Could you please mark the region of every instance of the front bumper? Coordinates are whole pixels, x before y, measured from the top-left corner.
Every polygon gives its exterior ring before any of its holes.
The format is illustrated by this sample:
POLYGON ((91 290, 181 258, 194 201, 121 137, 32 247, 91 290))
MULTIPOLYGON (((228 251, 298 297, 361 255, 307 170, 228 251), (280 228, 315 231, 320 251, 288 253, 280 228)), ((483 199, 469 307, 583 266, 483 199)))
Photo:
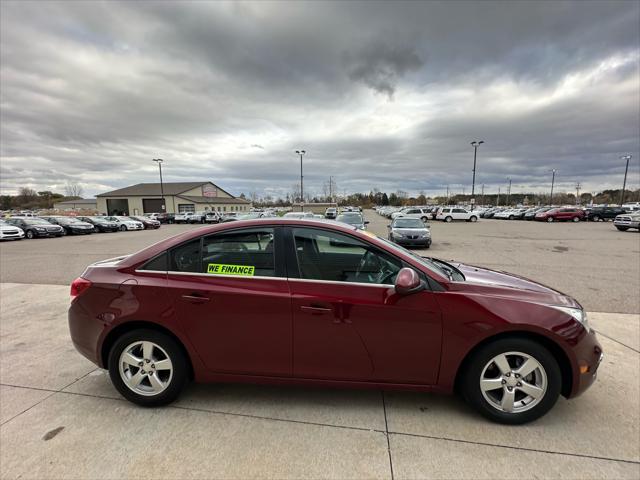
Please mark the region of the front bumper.
POLYGON ((604 357, 603 351, 601 346, 597 339, 594 331, 590 330, 573 348, 577 365, 574 365, 573 379, 571 392, 569 398, 575 397, 581 394, 585 391, 593 384, 596 379, 598 369, 604 357))
POLYGON ((393 239, 394 242, 400 245, 407 246, 427 246, 431 244, 431 238, 426 238, 412 239, 404 237, 399 238, 394 236, 393 239))

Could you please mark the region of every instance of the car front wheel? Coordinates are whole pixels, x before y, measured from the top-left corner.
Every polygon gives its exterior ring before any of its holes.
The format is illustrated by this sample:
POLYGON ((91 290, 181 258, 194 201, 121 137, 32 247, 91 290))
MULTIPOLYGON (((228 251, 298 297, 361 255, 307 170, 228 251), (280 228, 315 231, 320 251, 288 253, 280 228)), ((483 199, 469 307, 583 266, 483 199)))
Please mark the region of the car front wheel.
POLYGON ((448 223, 452 221, 452 217, 448 216, 443 220, 448 223))
POLYGON ((554 218, 552 217, 548 217, 547 219, 547 223, 548 222, 550 223, 554 221, 554 218))
POLYGON ((475 216, 471 216, 469 220, 471 221, 469 222, 475 222, 477 221, 477 217, 475 216))
POLYGON ((598 215, 594 215, 592 218, 592 221, 596 222, 600 221, 600 217, 598 215))
POLYGON ((546 414, 555 404, 560 394, 562 378, 559 366, 553 355, 543 346, 532 340, 521 338, 508 338, 495 341, 480 348, 466 364, 467 369, 461 378, 461 389, 464 399, 484 416, 499 423, 510 424, 523 424, 534 420, 546 414))
POLYGON ((124 225, 121 225, 119 229, 121 230, 119 231, 126 231, 127 229, 128 228, 124 225))
POLYGON ((126 333, 115 342, 109 354, 109 374, 114 385, 123 397, 136 404, 147 407, 164 405, 173 402, 180 394, 188 379, 188 370, 187 361, 180 347, 173 338, 163 333, 146 329, 140 329, 126 333))
POLYGON ((579 217, 573 217, 572 221, 574 222, 578 222, 580 221, 579 217))
POLYGON ((27 239, 32 239, 34 238, 34 234, 32 230, 27 230, 26 234, 25 234, 27 239))

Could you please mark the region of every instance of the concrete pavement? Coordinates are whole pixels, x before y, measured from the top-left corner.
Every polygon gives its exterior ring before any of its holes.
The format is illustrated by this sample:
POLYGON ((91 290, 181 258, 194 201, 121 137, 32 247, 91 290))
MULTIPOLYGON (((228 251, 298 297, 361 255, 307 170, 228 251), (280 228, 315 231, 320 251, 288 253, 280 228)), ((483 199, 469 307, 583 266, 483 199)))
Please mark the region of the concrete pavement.
POLYGON ((550 413, 535 423, 515 428, 493 424, 478 416, 456 397, 396 392, 284 388, 237 385, 192 385, 175 405, 159 409, 143 409, 121 399, 110 383, 108 376, 74 351, 69 341, 66 320, 68 286, 26 285, 5 283, 0 286, 0 470, 1 478, 297 478, 640 478, 640 385, 636 373, 640 359, 640 315, 590 313, 591 322, 599 332, 606 355, 596 384, 580 398, 569 401, 562 398, 550 413))

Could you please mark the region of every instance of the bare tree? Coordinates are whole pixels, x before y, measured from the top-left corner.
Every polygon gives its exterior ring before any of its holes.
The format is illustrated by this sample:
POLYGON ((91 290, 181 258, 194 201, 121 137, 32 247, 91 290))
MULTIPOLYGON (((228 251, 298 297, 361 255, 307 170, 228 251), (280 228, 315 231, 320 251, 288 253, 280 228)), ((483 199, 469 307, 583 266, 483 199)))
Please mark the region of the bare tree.
POLYGON ((65 193, 67 197, 82 197, 84 191, 82 186, 76 181, 72 181, 68 180, 65 186, 65 193))

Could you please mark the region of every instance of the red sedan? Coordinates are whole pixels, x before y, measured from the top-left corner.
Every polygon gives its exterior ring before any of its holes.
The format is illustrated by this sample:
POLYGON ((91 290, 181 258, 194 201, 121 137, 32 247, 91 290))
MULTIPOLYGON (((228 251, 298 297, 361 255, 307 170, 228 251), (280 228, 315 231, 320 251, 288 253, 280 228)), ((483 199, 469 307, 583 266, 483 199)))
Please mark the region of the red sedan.
POLYGON ((538 221, 545 221, 549 222, 560 221, 569 221, 578 222, 584 219, 585 215, 584 210, 577 208, 566 207, 564 208, 554 208, 540 212, 535 215, 534 219, 538 221))
POLYGON ((514 424, 528 422, 548 412, 559 396, 574 397, 592 384, 603 352, 580 304, 571 297, 521 277, 462 264, 421 257, 372 234, 351 227, 322 221, 271 218, 220 224, 183 233, 128 256, 95 263, 71 284, 70 331, 75 348, 99 366, 108 369, 114 385, 128 400, 144 406, 163 405, 176 399, 189 379, 201 382, 243 382, 403 389, 449 393, 457 391, 482 414, 495 421, 514 424))

